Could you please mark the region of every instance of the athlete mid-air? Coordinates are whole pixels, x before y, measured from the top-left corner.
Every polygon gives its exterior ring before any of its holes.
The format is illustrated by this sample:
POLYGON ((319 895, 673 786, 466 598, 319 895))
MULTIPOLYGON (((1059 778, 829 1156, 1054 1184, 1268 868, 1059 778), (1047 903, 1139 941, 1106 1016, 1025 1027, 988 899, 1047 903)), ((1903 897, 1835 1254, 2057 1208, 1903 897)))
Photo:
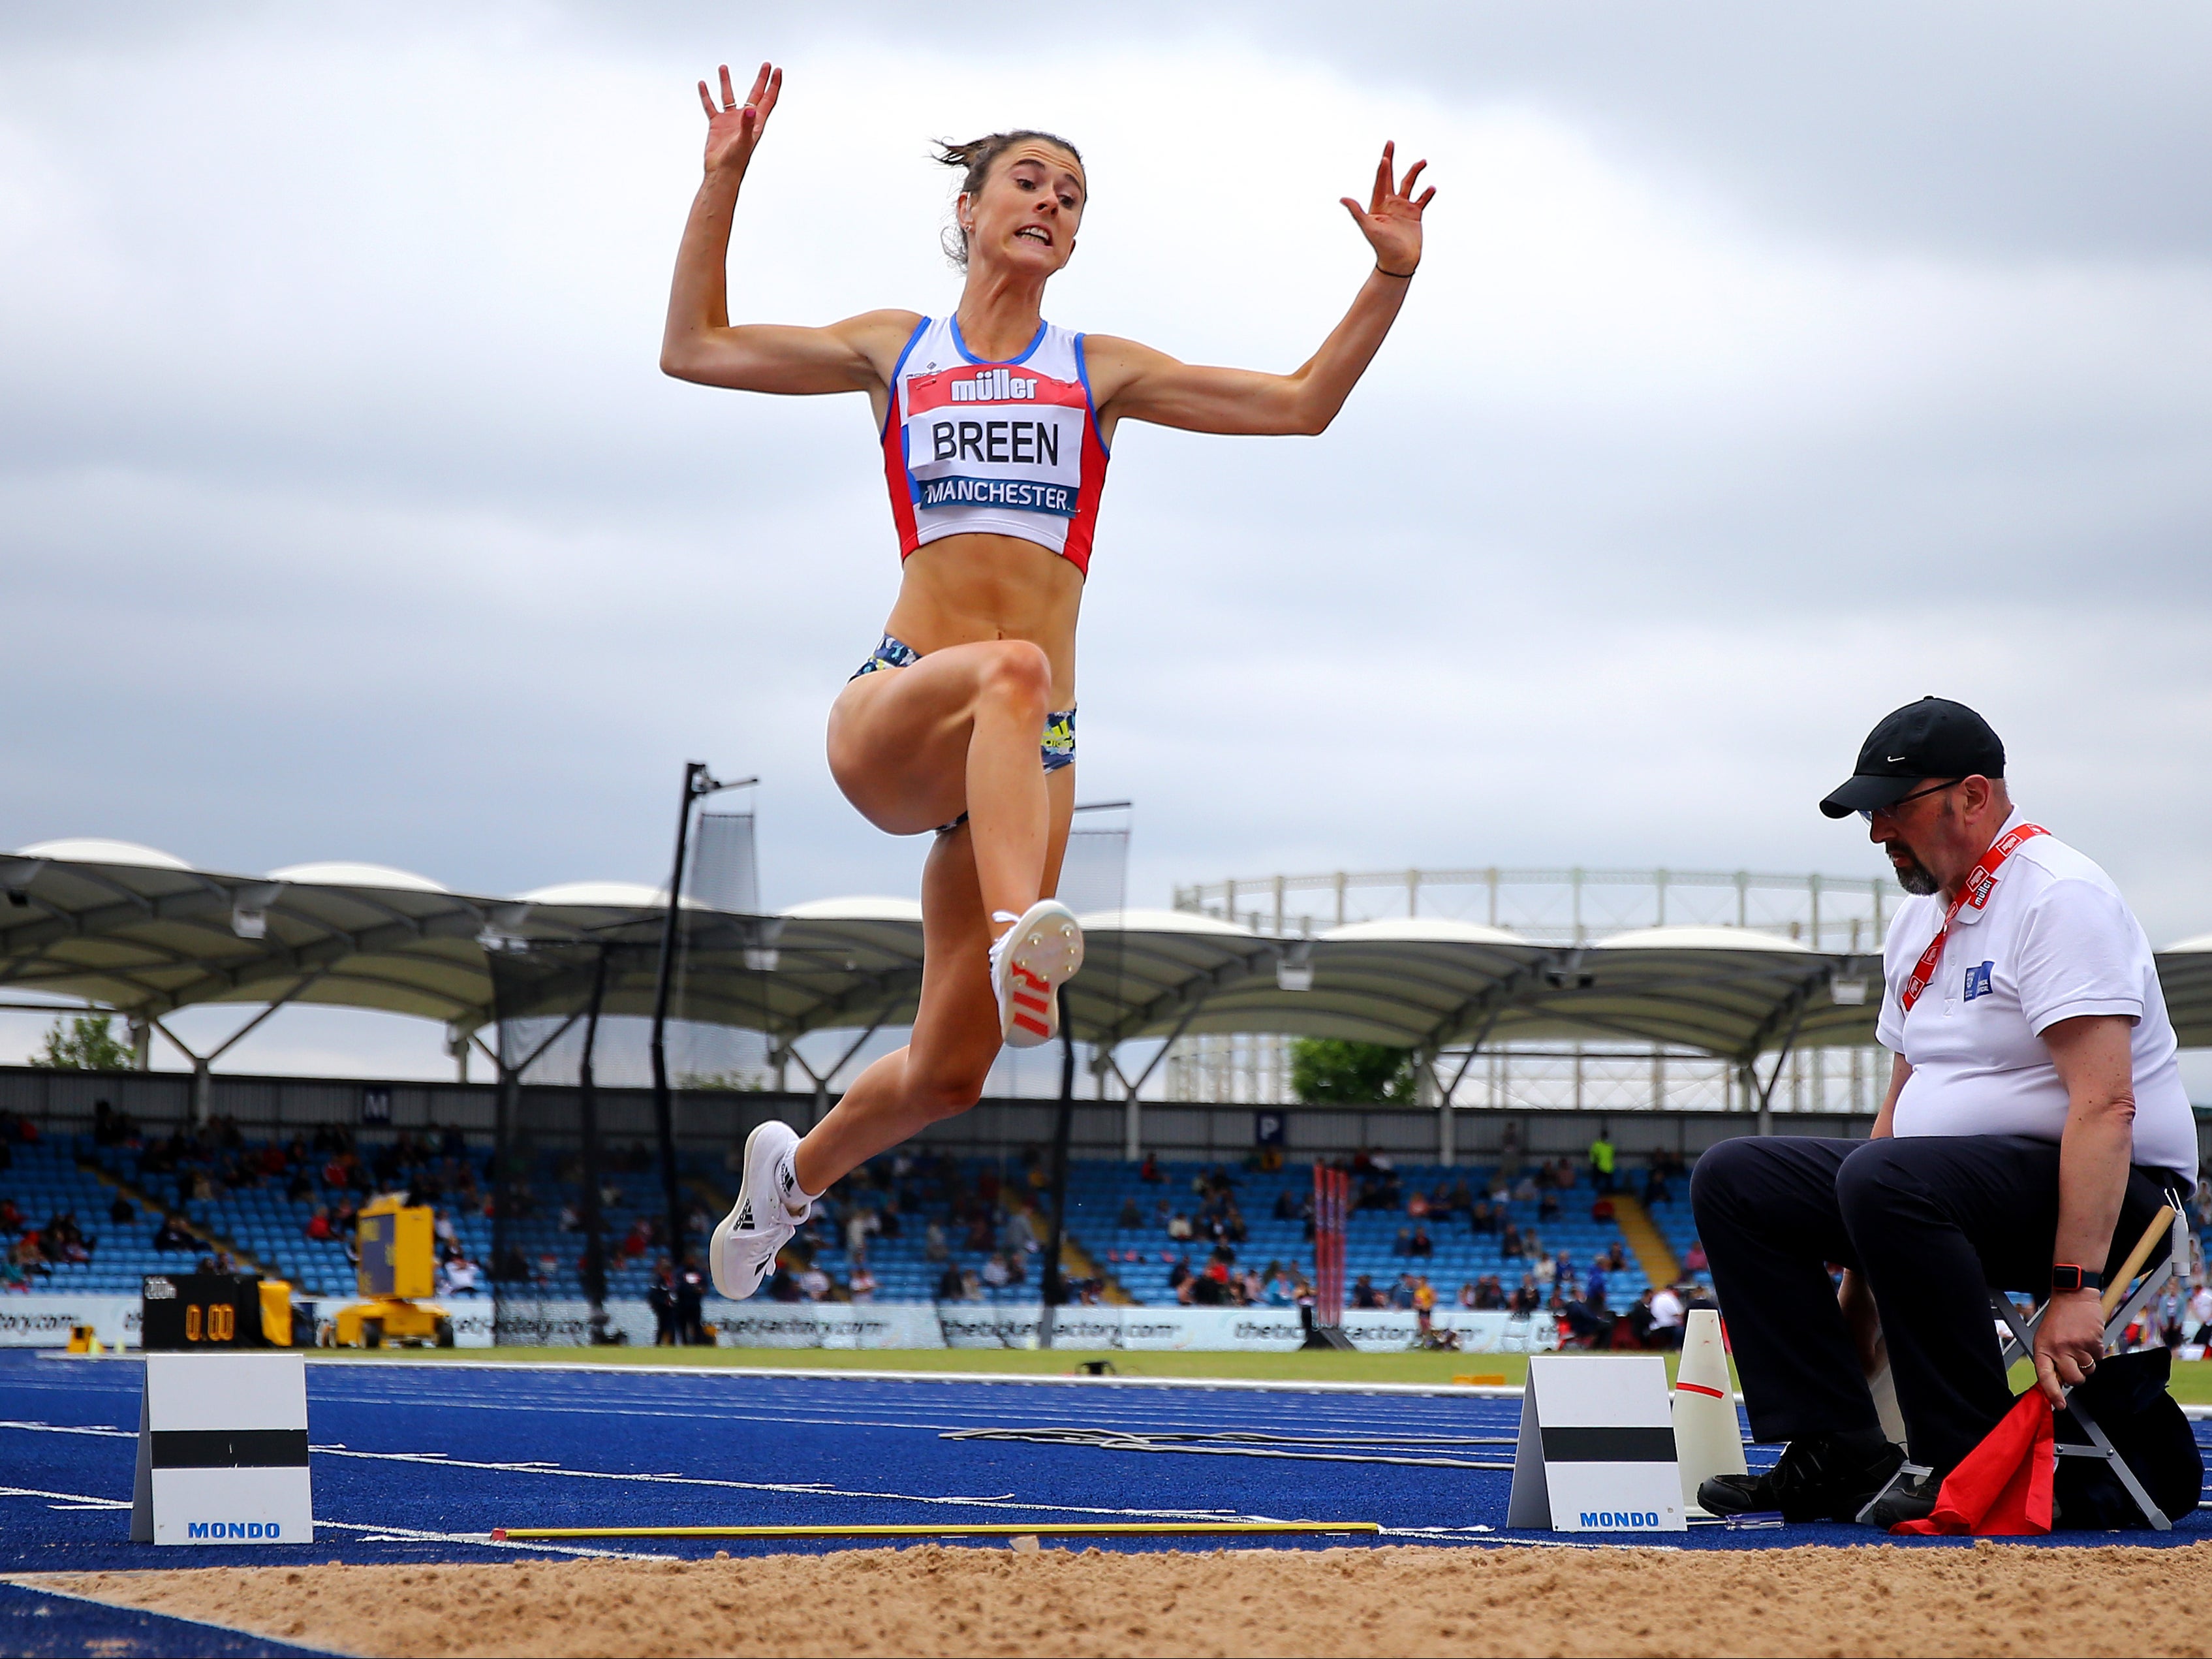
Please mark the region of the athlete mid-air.
POLYGON ((1082 964, 1082 933, 1054 894, 1074 801, 1075 631, 1114 433, 1125 418, 1219 434, 1320 434, 1337 414, 1394 322, 1421 255, 1423 211, 1436 192, 1412 193, 1425 162, 1398 176, 1387 143, 1367 203, 1341 198, 1377 258, 1344 318, 1305 364, 1289 375, 1189 365, 1130 340, 1086 334, 1042 320, 1045 284, 1073 257, 1088 191, 1074 146, 1045 133, 1020 130, 940 147, 939 160, 963 170, 950 251, 966 275, 957 308, 944 317, 887 308, 819 327, 729 322, 726 271, 736 198, 781 88, 781 72, 764 64, 741 104, 723 67, 719 101, 699 82, 708 119, 704 173, 679 247, 660 362, 666 374, 713 386, 781 394, 866 393, 876 421, 902 560, 902 584, 879 643, 837 697, 829 717, 828 757, 839 788, 868 820, 893 835, 936 832, 922 876, 925 973, 909 1045, 872 1063, 805 1138, 773 1120, 748 1138, 738 1199, 713 1235, 709 1267, 722 1295, 750 1296, 822 1192, 866 1159, 976 1102, 1000 1045, 1037 1046, 1058 1033, 1057 990, 1082 964))

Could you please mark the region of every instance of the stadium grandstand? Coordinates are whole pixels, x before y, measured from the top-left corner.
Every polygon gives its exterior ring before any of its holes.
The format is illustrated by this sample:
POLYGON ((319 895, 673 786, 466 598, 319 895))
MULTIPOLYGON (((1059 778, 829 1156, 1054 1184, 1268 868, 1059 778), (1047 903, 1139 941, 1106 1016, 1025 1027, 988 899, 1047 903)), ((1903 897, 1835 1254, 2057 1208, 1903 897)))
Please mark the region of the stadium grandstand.
MULTIPOLYGON (((1054 1107, 1060 1067, 1000 1075, 984 1104, 845 1182, 790 1252, 770 1295, 785 1302, 1036 1306, 1056 1222, 1066 1294, 1108 1307, 1290 1306, 1310 1293, 1314 1167, 1350 1169, 1358 1194, 1343 1231, 1350 1302, 1401 1307, 1424 1285, 1443 1308, 1559 1312, 1602 1278, 1612 1309, 1698 1273, 1682 1176, 1705 1145, 1784 1119, 1863 1119, 1873 1105, 1875 946, 1894 893, 1880 881, 1668 871, 1419 870, 1237 880, 1181 889, 1165 911, 1122 904, 1113 832, 1091 832, 1103 876, 1085 916, 1093 964, 1071 990, 1068 1101, 1054 1107), (1410 1096, 1388 1104, 1291 1102, 1289 1046, 1305 1037, 1388 1045, 1412 1055, 1410 1096), (1620 1148, 1617 1190, 1593 1190, 1592 1140, 1620 1148)), ((328 863, 240 876, 122 842, 55 841, 0 857, 0 983, 18 1017, 112 1016, 127 1031, 128 1070, 0 1070, 9 1288, 47 1296, 122 1296, 161 1266, 225 1256, 326 1304, 352 1295, 351 1217, 375 1193, 404 1189, 437 1206, 450 1297, 642 1306, 676 1235, 693 1241, 730 1200, 732 1152, 766 1115, 811 1122, 873 1045, 896 1041, 920 986, 920 914, 908 899, 840 897, 761 915, 748 815, 702 814, 668 959, 672 1088, 664 1111, 647 1052, 669 911, 665 888, 584 881, 506 897, 464 894, 405 870, 328 863), (441 1021, 458 1073, 452 1085, 235 1076, 216 1067, 238 1039, 295 1003, 380 1009, 441 1021), (195 1052, 166 1023, 176 1009, 234 1004, 250 1016, 222 1046, 195 1052), (154 1070, 156 1041, 173 1046, 185 1070, 154 1070)), ((2175 945, 2158 959, 2184 1043, 2212 1043, 2212 937, 2175 945)))

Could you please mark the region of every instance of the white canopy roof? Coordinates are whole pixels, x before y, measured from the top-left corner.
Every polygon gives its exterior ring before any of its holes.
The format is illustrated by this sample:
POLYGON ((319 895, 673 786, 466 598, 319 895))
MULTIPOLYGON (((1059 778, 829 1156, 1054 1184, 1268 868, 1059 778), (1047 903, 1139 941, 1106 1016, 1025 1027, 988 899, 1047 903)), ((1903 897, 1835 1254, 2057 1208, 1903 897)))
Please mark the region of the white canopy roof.
MULTIPOLYGON (((1134 909, 1085 917, 1088 963, 1070 987, 1071 1021, 1079 1038, 1108 1045, 1186 1032, 1260 1031, 1369 1040, 1434 1050, 1474 1041, 1569 1039, 1679 1045, 1739 1061, 1784 1045, 1869 1042, 1881 996, 1878 958, 1821 954, 1778 935, 1711 926, 1638 930, 1580 949, 1539 946, 1499 929, 1434 918, 1351 924, 1312 939, 1279 938, 1190 912, 1134 909)), ((493 1020, 492 955, 513 940, 623 948, 609 989, 609 1012, 645 1012, 665 911, 660 891, 636 882, 565 882, 509 899, 456 894, 426 878, 373 864, 309 863, 254 876, 204 871, 151 849, 110 840, 51 841, 0 859, 0 983, 156 1016, 188 1003, 300 1001, 416 1014, 469 1031, 493 1020)), ((782 1041, 810 1030, 909 1022, 922 982, 921 909, 910 898, 854 896, 811 901, 776 917, 739 917, 685 904, 682 1016, 762 1029, 782 1041)), ((2160 954, 2160 971, 2184 1043, 2212 1044, 2212 935, 2160 954)), ((543 985, 550 1009, 590 977, 552 975, 543 985)))

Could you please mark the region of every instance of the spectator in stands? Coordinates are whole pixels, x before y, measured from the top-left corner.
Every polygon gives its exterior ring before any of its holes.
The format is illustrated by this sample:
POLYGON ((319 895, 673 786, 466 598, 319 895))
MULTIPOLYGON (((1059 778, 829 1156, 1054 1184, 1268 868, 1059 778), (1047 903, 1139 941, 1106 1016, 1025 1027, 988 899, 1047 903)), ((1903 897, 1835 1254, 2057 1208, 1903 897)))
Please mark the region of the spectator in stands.
POLYGON ((1682 1299, 1671 1286, 1655 1287, 1649 1299, 1650 1329, 1645 1339, 1649 1346, 1668 1349, 1679 1348, 1682 1344, 1685 1309, 1682 1299))
POLYGON ((1474 1199, 1468 1182, 1462 1177, 1453 1186, 1447 1206, 1448 1212, 1455 1216, 1468 1216, 1474 1209, 1474 1199))
POLYGON ((1588 1348, 1609 1337, 1613 1320, 1603 1310, 1601 1302, 1595 1308, 1584 1299, 1563 1298, 1556 1315, 1566 1325, 1565 1342, 1567 1345, 1588 1348))
POLYGON ((1401 1256, 1406 1256, 1411 1254, 1412 1229, 1401 1227, 1398 1230, 1392 1246, 1392 1254, 1401 1256))
POLYGON ((975 1270, 968 1268, 963 1270, 960 1276, 961 1300, 970 1302, 979 1302, 984 1300, 984 1292, 981 1282, 975 1270))
POLYGON ((1499 1228, 1499 1218, 1498 1211, 1489 1201, 1474 1202, 1469 1212, 1469 1227, 1472 1234, 1496 1235, 1499 1228))
POLYGON ((447 1296, 476 1296, 479 1290, 479 1277, 477 1266, 464 1254, 455 1254, 442 1264, 439 1274, 440 1293, 447 1296))
POLYGON ((877 1281, 864 1259, 854 1265, 848 1276, 847 1295, 851 1302, 862 1304, 873 1302, 877 1289, 877 1281))
MULTIPOLYGON (((1187 1256, 1176 1254, 1170 1262, 1166 1279, 1167 1288, 1173 1292, 1181 1293, 1193 1274, 1187 1256)), ((1187 1300, 1187 1296, 1180 1299, 1187 1300)))
POLYGON ((1391 1288, 1388 1299, 1389 1306, 1399 1311, 1410 1311, 1413 1307, 1416 1287, 1414 1277, 1411 1272, 1401 1273, 1399 1279, 1391 1288))
POLYGON ((877 1226, 874 1212, 861 1205, 852 1205, 845 1224, 846 1246, 848 1255, 856 1262, 865 1262, 869 1240, 877 1226))
POLYGON ((1700 1240, 1692 1239, 1683 1262, 1685 1271, 1692 1274, 1701 1274, 1709 1271, 1709 1259, 1700 1240))
POLYGON ((1612 1242, 1607 1253, 1606 1265, 1609 1272, 1618 1273, 1626 1272, 1629 1265, 1626 1258, 1624 1243, 1617 1239, 1612 1242))
MULTIPOLYGON (((684 1345, 707 1345, 709 1341, 702 1324, 703 1300, 708 1285, 706 1278, 694 1258, 688 1256, 675 1278, 675 1313, 678 1339, 684 1345)), ((823 1281, 825 1295, 830 1288, 825 1275, 823 1281)))
MULTIPOLYGON (((779 1255, 767 1287, 767 1294, 771 1300, 781 1303, 793 1303, 802 1300, 802 1293, 796 1278, 791 1270, 785 1255, 779 1255)), ((668 1293, 672 1322, 673 1314, 673 1288, 671 1284, 668 1293)))
POLYGON ((1167 1237, 1177 1242, 1189 1242, 1194 1236, 1195 1230, 1190 1217, 1181 1212, 1177 1212, 1170 1217, 1166 1229, 1167 1237))
POLYGON ((1416 1223, 1407 1244, 1407 1254, 1418 1258, 1433 1257, 1435 1246, 1424 1224, 1416 1223))
POLYGON ((1543 1299, 1534 1282, 1533 1276, 1524 1273, 1521 1284, 1511 1295, 1510 1311, 1515 1316, 1532 1316, 1541 1309, 1543 1299))
POLYGON ((0 1255, 0 1292, 11 1291, 28 1292, 31 1288, 30 1274, 16 1259, 12 1250, 0 1255))
POLYGON ((1011 1277, 1006 1255, 994 1250, 987 1259, 981 1271, 982 1282, 993 1290, 1004 1289, 1008 1284, 1011 1277))
POLYGON ((1524 1174, 1514 1186, 1511 1195, 1513 1201, 1525 1204, 1538 1201, 1539 1183, 1534 1176, 1524 1174))
POLYGON ((125 1195, 118 1190, 115 1194, 109 1208, 110 1224, 118 1226, 129 1226, 135 1223, 137 1217, 136 1208, 125 1195))
POLYGON ((1472 1310, 1478 1306, 1478 1291, 1476 1284, 1472 1281, 1462 1282, 1457 1297, 1457 1302, 1461 1308, 1472 1310))
POLYGON ((1514 1222, 1508 1220, 1504 1224, 1499 1247, 1500 1257, 1506 1259, 1521 1259, 1525 1253, 1521 1229, 1514 1222))
POLYGON ((1539 1222, 1547 1223, 1556 1220, 1561 1213, 1561 1206, 1557 1191, 1547 1186, 1537 1196, 1539 1222))
POLYGON ((653 1272, 653 1283, 646 1286, 646 1307, 653 1310, 653 1347, 674 1347, 677 1341, 677 1276, 664 1255, 653 1272))
POLYGON ((957 1266, 948 1263, 939 1277, 935 1290, 935 1299, 940 1302, 950 1302, 960 1300, 962 1294, 962 1282, 960 1271, 957 1266))
POLYGON ((1595 1259, 1584 1283, 1583 1302, 1595 1312, 1602 1313, 1607 1310, 1607 1281, 1606 1271, 1606 1259, 1601 1255, 1595 1259))
POLYGON ((1617 1155, 1613 1149, 1613 1140, 1606 1133, 1604 1124, 1598 1124, 1596 1138, 1590 1142, 1590 1189, 1595 1192, 1609 1192, 1613 1188, 1613 1164, 1617 1155))
POLYGON ((1423 1219, 1428 1216, 1431 1208, 1429 1197, 1416 1187, 1407 1201, 1406 1212, 1410 1218, 1423 1219))
POLYGON ((156 1231, 152 1240, 152 1247, 155 1251, 191 1250, 195 1241, 185 1232, 179 1217, 172 1213, 166 1216, 161 1225, 156 1231))
POLYGON ((1557 1264, 1550 1255, 1534 1247, 1532 1240, 1530 1254, 1534 1260, 1531 1273, 1540 1292, 1547 1297, 1557 1279, 1558 1269, 1557 1264))
POLYGON ((1594 1199, 1590 1211, 1590 1218, 1594 1223, 1608 1223, 1615 1220, 1617 1213, 1616 1206, 1612 1196, 1600 1195, 1594 1199))
POLYGON ((925 1259, 932 1263, 943 1263, 949 1259, 949 1246, 943 1227, 934 1219, 928 1223, 925 1235, 924 1254, 925 1259))
POLYGON ((0 1198, 0 1234, 15 1234, 21 1229, 24 1219, 18 1207, 11 1198, 0 1198))
POLYGON ((1359 1309, 1375 1309, 1385 1305, 1383 1297, 1372 1284, 1370 1275, 1363 1273, 1358 1276, 1352 1287, 1350 1298, 1350 1307, 1359 1309))
POLYGON ((1140 1230, 1143 1225, 1142 1213, 1133 1195, 1125 1195, 1121 1204, 1117 1222, 1118 1228, 1123 1231, 1140 1230))
POLYGON ((1148 1184, 1157 1184, 1162 1182, 1164 1178, 1155 1155, 1148 1152, 1145 1156, 1139 1170, 1139 1180, 1148 1184))

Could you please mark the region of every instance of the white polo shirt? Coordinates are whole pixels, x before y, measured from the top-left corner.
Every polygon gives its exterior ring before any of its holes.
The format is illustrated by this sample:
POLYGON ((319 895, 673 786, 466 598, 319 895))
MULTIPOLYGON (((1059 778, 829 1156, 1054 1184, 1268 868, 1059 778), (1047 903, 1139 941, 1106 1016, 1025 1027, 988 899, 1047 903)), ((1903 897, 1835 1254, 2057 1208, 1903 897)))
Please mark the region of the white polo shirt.
MULTIPOLYGON (((1985 908, 1963 907, 1954 920, 1930 984, 1907 1015, 1900 994, 1949 906, 1940 894, 1907 899, 1893 919, 1884 947, 1885 994, 1877 1028, 1878 1040, 1914 1068, 1897 1103, 1893 1126, 1897 1136, 2008 1134, 2058 1141, 2068 1115, 2069 1096, 2039 1033, 2060 1021, 2081 1016, 2117 1015, 2131 1020, 2136 1106, 2133 1162, 2194 1179, 2198 1162, 2196 1127, 2148 940, 2108 875, 2085 856, 2047 833, 2022 842, 2000 869, 1985 908)), ((2025 821, 2016 811, 2005 827, 2025 821)))

